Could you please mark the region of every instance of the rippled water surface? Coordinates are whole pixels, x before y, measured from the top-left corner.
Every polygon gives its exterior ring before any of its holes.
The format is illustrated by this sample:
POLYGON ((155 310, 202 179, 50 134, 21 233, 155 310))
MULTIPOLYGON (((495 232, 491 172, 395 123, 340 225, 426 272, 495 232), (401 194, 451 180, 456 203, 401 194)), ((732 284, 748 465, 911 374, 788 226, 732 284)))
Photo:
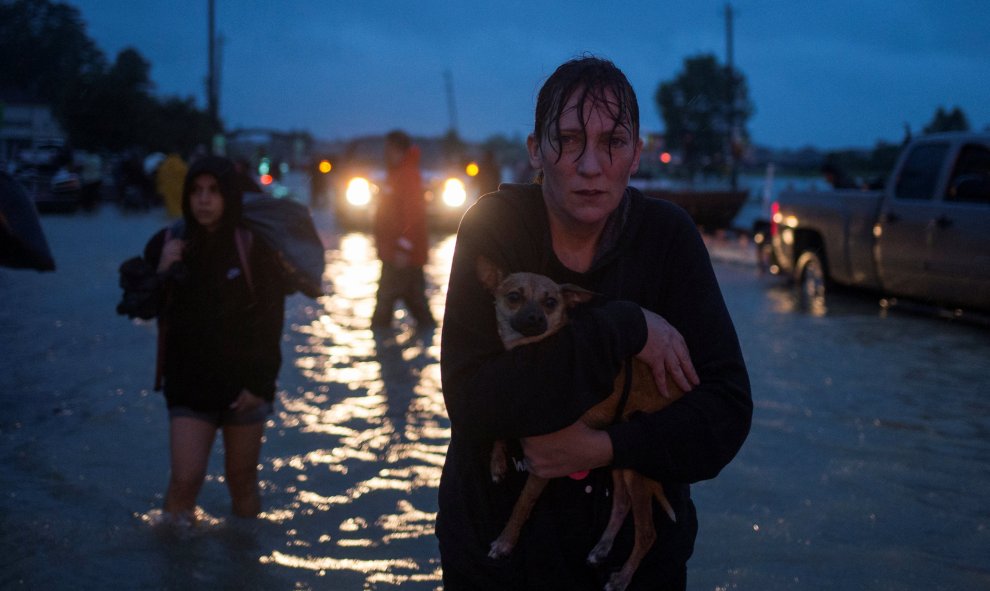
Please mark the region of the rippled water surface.
MULTIPOLYGON (((3 494, 0 533, 0 587, 51 588, 157 588, 342 589, 382 588, 436 589, 441 583, 433 530, 438 482, 449 434, 439 382, 439 332, 417 332, 400 312, 393 331, 375 335, 369 328, 379 270, 372 239, 360 233, 338 235, 326 213, 315 216, 328 250, 326 275, 331 293, 315 301, 296 295, 288 300, 278 410, 270 421, 262 454, 261 482, 265 511, 257 522, 229 518, 219 442, 200 501, 200 525, 189 531, 160 524, 160 506, 167 473, 167 429, 163 399, 149 390, 153 369, 154 324, 129 321, 113 312, 119 296, 115 267, 127 256, 138 253, 146 240, 165 220, 156 213, 125 216, 109 207, 93 214, 43 219, 59 267, 55 274, 0 270, 0 291, 5 305, 0 317, 4 353, 0 381, 5 408, 0 424, 3 494)), ((441 318, 453 237, 437 236, 427 268, 429 299, 437 318, 441 318)))
MULTIPOLYGON (((277 413, 270 420, 261 460, 264 513, 259 521, 230 518, 218 444, 200 500, 201 522, 194 529, 176 529, 158 524, 167 471, 167 427, 163 399, 152 390, 155 325, 117 317, 117 266, 166 221, 156 212, 128 216, 105 206, 95 213, 42 219, 59 268, 55 274, 0 270, 0 589, 438 589, 441 571, 433 533, 437 486, 449 434, 439 381, 439 332, 419 332, 400 314, 392 332, 376 335, 368 329, 379 269, 372 241, 362 233, 338 234, 328 213, 314 215, 327 246, 329 295, 315 301, 296 295, 288 300, 277 413)), ((880 313, 873 299, 838 300, 823 317, 795 312, 790 292, 756 275, 752 266, 719 264, 717 268, 751 370, 756 408, 752 434, 738 457, 717 479, 694 488, 702 527, 689 575, 691 589, 990 589, 990 511, 985 499, 990 480, 990 333, 986 329, 924 317, 880 313)), ((437 236, 427 269, 431 307, 440 321, 453 238, 437 236)))

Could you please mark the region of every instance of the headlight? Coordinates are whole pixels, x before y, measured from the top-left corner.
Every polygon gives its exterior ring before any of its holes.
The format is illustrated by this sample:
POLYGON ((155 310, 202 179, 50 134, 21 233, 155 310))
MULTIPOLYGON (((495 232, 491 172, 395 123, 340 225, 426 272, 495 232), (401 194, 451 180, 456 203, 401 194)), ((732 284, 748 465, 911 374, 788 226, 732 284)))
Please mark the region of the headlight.
POLYGON ((465 185, 459 178, 448 178, 444 184, 442 195, 442 201, 447 207, 455 208, 463 206, 466 201, 467 197, 465 185))
POLYGON ((370 204, 373 194, 377 188, 368 179, 361 177, 355 177, 349 181, 346 189, 345 196, 348 203, 357 207, 364 207, 370 204))

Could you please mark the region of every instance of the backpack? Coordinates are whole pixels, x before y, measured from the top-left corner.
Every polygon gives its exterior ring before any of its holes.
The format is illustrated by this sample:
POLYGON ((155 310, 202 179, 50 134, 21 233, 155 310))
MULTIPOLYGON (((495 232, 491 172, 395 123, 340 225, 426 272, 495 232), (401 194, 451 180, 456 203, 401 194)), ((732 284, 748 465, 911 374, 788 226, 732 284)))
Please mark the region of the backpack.
POLYGON ((287 199, 272 198, 258 193, 244 193, 241 217, 242 223, 259 239, 277 253, 286 281, 288 293, 298 291, 314 299, 325 293, 323 286, 323 275, 325 263, 325 248, 317 232, 308 208, 303 204, 287 199))
MULTIPOLYGON (((317 232, 308 209, 305 205, 291 200, 274 198, 258 193, 245 192, 242 204, 241 222, 246 229, 275 252, 283 273, 288 295, 297 291, 315 299, 326 292, 323 287, 323 275, 325 264, 325 248, 317 232)), ((185 224, 182 219, 172 225, 176 235, 180 235, 185 224)), ((239 241, 238 248, 242 250, 242 245, 239 241)), ((242 251, 242 262, 246 260, 242 251)))

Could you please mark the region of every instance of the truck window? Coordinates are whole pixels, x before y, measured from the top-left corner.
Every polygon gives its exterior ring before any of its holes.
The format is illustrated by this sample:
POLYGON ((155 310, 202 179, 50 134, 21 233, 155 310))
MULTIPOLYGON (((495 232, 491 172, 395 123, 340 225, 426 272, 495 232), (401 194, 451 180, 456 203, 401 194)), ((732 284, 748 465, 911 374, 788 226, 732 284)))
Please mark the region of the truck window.
POLYGON ((948 185, 945 200, 953 202, 990 204, 990 147, 977 144, 971 144, 963 146, 948 185))
POLYGON ((915 146, 907 156, 897 180, 894 193, 895 198, 906 200, 930 200, 934 198, 938 176, 941 171, 949 146, 945 143, 928 143, 915 146))

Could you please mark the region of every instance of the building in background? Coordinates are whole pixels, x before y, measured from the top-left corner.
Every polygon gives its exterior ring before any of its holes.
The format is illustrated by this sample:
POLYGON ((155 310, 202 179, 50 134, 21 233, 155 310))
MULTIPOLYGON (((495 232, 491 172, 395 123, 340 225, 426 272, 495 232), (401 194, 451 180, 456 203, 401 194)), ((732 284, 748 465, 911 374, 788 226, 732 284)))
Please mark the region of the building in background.
POLYGON ((17 97, 0 96, 0 162, 8 162, 36 148, 46 145, 64 145, 66 140, 65 132, 54 118, 49 105, 22 100, 17 97))

